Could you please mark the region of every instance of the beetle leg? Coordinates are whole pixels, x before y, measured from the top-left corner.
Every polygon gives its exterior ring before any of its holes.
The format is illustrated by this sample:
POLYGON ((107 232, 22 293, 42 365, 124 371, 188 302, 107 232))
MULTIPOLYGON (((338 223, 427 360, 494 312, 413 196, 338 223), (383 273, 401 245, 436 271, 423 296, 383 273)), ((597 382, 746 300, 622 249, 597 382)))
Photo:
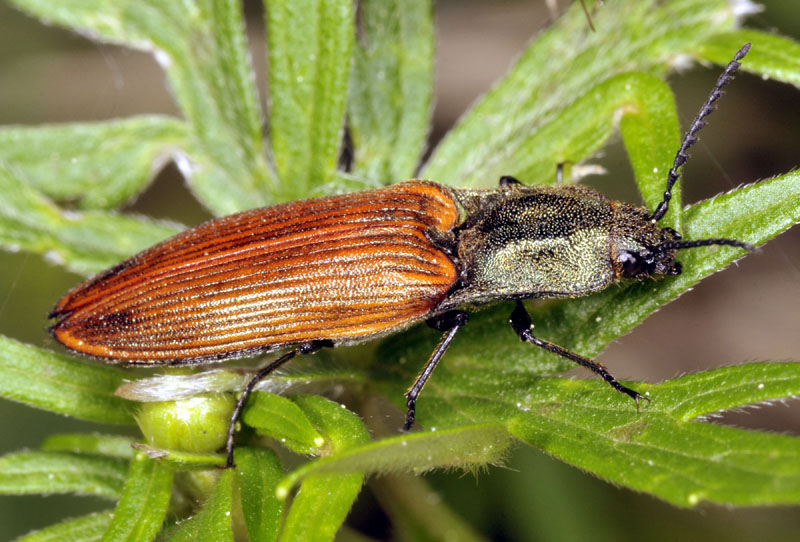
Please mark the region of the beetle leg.
POLYGON ((607 370, 602 364, 574 353, 553 343, 538 338, 533 335, 531 329, 531 319, 521 300, 517 300, 516 306, 510 317, 510 322, 512 327, 522 341, 527 342, 561 356, 589 369, 601 377, 613 388, 619 392, 627 395, 635 400, 638 410, 641 399, 651 400, 637 392, 620 384, 607 370))
POLYGON ((424 232, 426 239, 437 248, 443 251, 449 256, 455 256, 457 253, 457 242, 455 236, 452 231, 443 231, 434 227, 429 227, 424 232))
POLYGON ((556 184, 557 186, 561 186, 563 182, 563 172, 565 163, 560 161, 557 165, 556 172, 556 184))
POLYGON ((247 383, 243 389, 232 414, 230 419, 226 443, 226 463, 225 468, 234 467, 233 456, 235 425, 239 418, 246 402, 256 385, 264 378, 278 368, 298 355, 315 353, 325 347, 333 347, 333 343, 328 340, 319 340, 305 343, 286 353, 259 369, 255 374, 247 383))
POLYGON ((410 430, 415 420, 415 408, 417 399, 422 389, 451 343, 457 333, 467 322, 469 318, 468 313, 458 310, 453 310, 428 320, 427 325, 445 333, 433 352, 425 366, 412 385, 405 394, 407 409, 404 431, 410 430))
POLYGON ((512 176, 505 175, 500 177, 499 182, 499 187, 507 187, 515 185, 522 185, 521 181, 512 176))

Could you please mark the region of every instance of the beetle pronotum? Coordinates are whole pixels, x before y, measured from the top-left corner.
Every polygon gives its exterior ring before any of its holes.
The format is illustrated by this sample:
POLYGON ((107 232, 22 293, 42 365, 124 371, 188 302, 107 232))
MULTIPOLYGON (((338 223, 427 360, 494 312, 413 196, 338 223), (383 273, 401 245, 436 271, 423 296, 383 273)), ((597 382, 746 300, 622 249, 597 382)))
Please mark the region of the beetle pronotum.
POLYGON ((461 307, 505 299, 517 300, 510 322, 519 338, 589 368, 616 389, 638 402, 643 396, 619 383, 601 364, 534 336, 522 298, 579 297, 624 279, 679 274, 682 266, 674 260, 675 250, 721 244, 751 250, 749 243, 730 239, 682 240, 676 231, 657 225, 668 209, 672 189, 690 146, 750 47, 746 43, 727 66, 682 141, 667 179, 663 200, 653 212, 609 199, 596 191, 580 186, 524 186, 511 177, 501 177, 499 189, 480 190, 451 188, 429 181, 413 180, 372 191, 301 201, 257 209, 205 222, 128 259, 71 290, 49 315, 60 320, 50 329, 56 340, 72 350, 109 361, 138 365, 179 365, 209 363, 287 348, 291 349, 259 370, 243 389, 230 423, 227 445, 227 465, 232 465, 234 426, 244 404, 257 382, 294 357, 328 347, 358 343, 386 335, 422 320, 445 334, 407 393, 406 430, 413 426, 417 397, 448 347, 469 316, 461 307))

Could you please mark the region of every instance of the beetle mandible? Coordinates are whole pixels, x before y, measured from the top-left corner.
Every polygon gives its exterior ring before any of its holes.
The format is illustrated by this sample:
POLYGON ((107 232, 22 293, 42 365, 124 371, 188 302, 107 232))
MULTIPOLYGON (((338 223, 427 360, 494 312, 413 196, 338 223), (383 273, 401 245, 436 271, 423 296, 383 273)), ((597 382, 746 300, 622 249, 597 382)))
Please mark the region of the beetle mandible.
POLYGON ((637 403, 644 397, 619 383, 601 364, 534 336, 522 299, 583 296, 622 280, 681 273, 681 264, 675 261, 675 250, 721 244, 751 250, 752 245, 733 239, 682 240, 677 231, 657 225, 668 209, 671 193, 690 146, 751 45, 745 44, 729 63, 683 139, 667 179, 663 200, 654 211, 611 200, 590 188, 578 186, 524 186, 512 177, 502 177, 499 188, 486 190, 450 188, 430 181, 414 180, 371 191, 295 202, 243 212, 205 222, 126 260, 72 289, 52 310, 52 336, 69 349, 110 362, 137 365, 183 365, 209 363, 290 348, 287 352, 260 369, 244 387, 231 419, 227 442, 227 466, 233 465, 234 424, 256 383, 298 354, 311 354, 322 348, 359 343, 389 334, 422 320, 445 334, 407 393, 406 431, 414 424, 417 397, 457 333, 469 320, 463 308, 502 299, 517 300, 510 321, 519 338, 587 367, 637 403))

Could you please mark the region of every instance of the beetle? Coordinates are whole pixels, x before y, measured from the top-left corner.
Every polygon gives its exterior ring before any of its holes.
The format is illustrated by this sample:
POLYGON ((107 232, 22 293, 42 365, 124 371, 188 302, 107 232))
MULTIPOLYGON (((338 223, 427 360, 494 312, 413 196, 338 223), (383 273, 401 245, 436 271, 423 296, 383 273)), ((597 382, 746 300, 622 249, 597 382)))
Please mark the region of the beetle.
POLYGON ((195 365, 290 349, 257 371, 244 387, 231 418, 227 441, 227 465, 231 467, 235 422, 256 383, 292 358, 324 348, 365 342, 424 321, 444 335, 406 395, 406 431, 415 423, 417 397, 457 333, 469 320, 465 308, 502 299, 517 300, 509 322, 520 339, 583 365, 638 403, 643 396, 619 383, 601 364, 534 336, 522 299, 584 296, 623 280, 681 274, 681 264, 675 261, 676 250, 720 244, 752 251, 752 245, 733 239, 682 240, 678 232, 658 225, 668 210, 671 192, 698 132, 750 48, 746 43, 729 63, 683 139, 667 179, 663 199, 653 212, 614 200, 581 185, 527 186, 506 175, 497 189, 459 189, 424 180, 412 180, 379 189, 282 204, 211 220, 147 249, 75 287, 56 305, 49 317, 58 319, 50 334, 68 349, 114 363, 134 365, 195 365))

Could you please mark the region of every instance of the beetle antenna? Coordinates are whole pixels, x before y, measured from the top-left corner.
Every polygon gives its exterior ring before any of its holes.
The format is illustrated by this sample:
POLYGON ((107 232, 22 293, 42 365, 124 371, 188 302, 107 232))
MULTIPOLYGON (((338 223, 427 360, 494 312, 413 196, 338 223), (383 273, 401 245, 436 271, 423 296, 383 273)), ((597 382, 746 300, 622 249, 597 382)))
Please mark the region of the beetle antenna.
POLYGON ((669 173, 663 199, 658 205, 650 218, 654 223, 659 221, 668 212, 669 202, 672 196, 671 191, 675 183, 680 176, 679 170, 688 159, 687 151, 697 140, 696 133, 706 125, 705 118, 716 109, 714 104, 724 93, 723 88, 733 79, 734 75, 740 66, 740 62, 749 51, 752 44, 747 43, 742 46, 717 80, 716 84, 686 133, 674 160, 673 165, 669 173))
POLYGON ((737 247, 750 251, 755 251, 755 246, 748 243, 732 239, 714 238, 715 239, 691 240, 685 241, 681 240, 667 241, 660 244, 658 248, 667 249, 682 249, 699 247, 713 245, 723 245, 737 247))

